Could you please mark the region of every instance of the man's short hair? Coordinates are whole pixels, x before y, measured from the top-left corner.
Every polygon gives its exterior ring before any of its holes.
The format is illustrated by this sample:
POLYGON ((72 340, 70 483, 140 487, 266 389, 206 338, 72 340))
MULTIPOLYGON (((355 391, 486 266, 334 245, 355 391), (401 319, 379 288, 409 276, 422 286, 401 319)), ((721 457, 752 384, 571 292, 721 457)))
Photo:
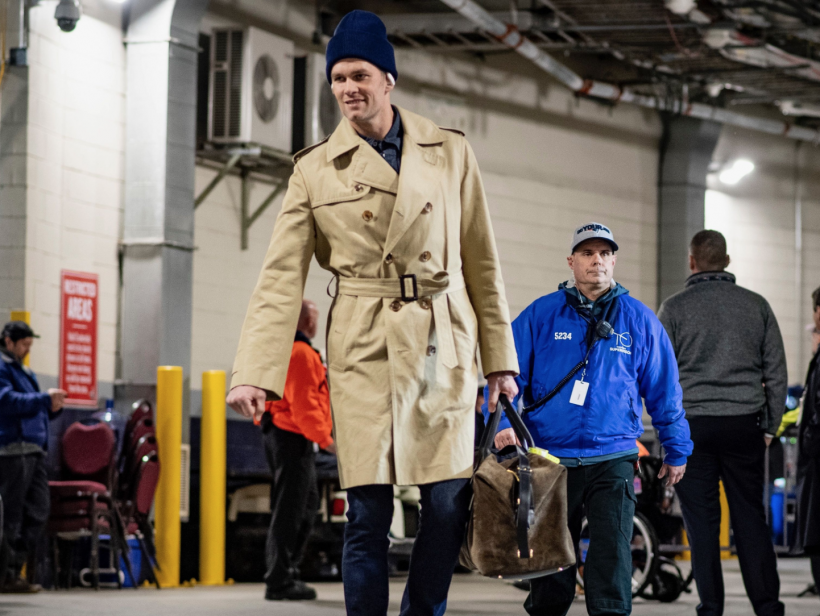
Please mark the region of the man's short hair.
POLYGON ((813 291, 812 296, 813 306, 813 310, 817 310, 818 306, 820 306, 820 287, 819 287, 813 291))
POLYGON ((720 232, 712 230, 703 230, 694 235, 690 243, 690 253, 693 257, 697 268, 702 271, 720 271, 724 270, 727 264, 727 247, 725 238, 720 232))

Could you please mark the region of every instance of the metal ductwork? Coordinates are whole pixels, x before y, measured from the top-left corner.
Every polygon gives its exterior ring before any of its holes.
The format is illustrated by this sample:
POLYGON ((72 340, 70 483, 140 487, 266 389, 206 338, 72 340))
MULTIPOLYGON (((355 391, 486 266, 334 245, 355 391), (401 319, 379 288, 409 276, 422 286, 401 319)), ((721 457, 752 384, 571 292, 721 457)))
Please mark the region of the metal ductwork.
POLYGON ((789 70, 792 75, 813 81, 820 81, 820 62, 791 54, 773 45, 743 35, 735 30, 720 28, 708 29, 703 40, 708 46, 719 51, 725 58, 744 64, 761 68, 777 67, 789 70))
POLYGON ((507 46, 526 58, 578 94, 619 102, 631 103, 644 107, 712 121, 766 133, 805 141, 820 142, 820 131, 809 128, 797 126, 781 121, 755 117, 700 103, 670 102, 639 94, 608 83, 584 79, 549 55, 521 34, 518 28, 497 18, 473 0, 440 0, 446 5, 507 46))

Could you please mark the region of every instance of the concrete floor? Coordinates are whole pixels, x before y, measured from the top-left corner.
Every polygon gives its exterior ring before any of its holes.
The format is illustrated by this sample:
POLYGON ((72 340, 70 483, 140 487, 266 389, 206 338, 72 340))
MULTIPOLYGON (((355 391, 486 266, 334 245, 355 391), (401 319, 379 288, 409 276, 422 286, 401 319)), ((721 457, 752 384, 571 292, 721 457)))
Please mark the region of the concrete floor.
MULTIPOLYGON (((95 592, 87 590, 44 592, 31 596, 0 595, 0 616, 38 616, 42 615, 79 616, 116 616, 120 615, 181 616, 185 615, 210 616, 222 615, 309 616, 341 616, 345 615, 341 583, 316 584, 319 600, 307 603, 276 603, 263 601, 263 585, 242 585, 214 588, 200 587, 158 591, 149 589, 95 592)), ((454 616, 493 614, 497 616, 526 616, 522 606, 525 593, 505 583, 472 575, 457 575, 452 586, 447 614, 454 616)), ((816 596, 801 598, 796 597, 811 581, 808 561, 801 559, 782 559, 779 564, 782 584, 781 591, 788 616, 818 616, 820 612, 820 599, 816 596)), ((751 616, 753 612, 744 591, 737 561, 727 561, 724 566, 727 588, 726 616, 751 616)), ((637 616, 694 615, 698 596, 694 593, 684 595, 672 605, 636 600, 633 613, 637 616)), ((391 583, 391 616, 397 614, 404 581, 398 578, 391 583)), ((570 616, 580 616, 587 613, 581 597, 570 610, 570 616)))

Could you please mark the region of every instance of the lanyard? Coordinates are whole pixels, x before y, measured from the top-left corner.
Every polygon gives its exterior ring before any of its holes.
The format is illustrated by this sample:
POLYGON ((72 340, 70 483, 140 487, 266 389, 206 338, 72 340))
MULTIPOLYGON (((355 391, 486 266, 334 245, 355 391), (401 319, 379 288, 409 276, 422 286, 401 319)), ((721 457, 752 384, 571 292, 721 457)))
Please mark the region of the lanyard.
POLYGON ((573 367, 570 371, 550 392, 534 403, 523 408, 522 414, 526 414, 543 405, 551 399, 583 368, 584 370, 581 377, 582 383, 586 375, 586 368, 592 349, 600 339, 608 339, 615 330, 610 322, 614 322, 618 311, 618 299, 614 298, 602 319, 596 322, 592 317, 587 317, 579 312, 584 319, 590 324, 586 338, 588 340, 587 349, 583 360, 573 367))

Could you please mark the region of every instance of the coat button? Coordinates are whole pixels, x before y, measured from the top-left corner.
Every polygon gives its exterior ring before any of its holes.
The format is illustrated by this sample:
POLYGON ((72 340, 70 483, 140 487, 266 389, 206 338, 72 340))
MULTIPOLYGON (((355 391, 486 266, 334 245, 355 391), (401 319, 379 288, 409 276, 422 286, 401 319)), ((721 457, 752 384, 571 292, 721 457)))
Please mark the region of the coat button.
POLYGON ((363 212, 362 217, 363 218, 365 222, 370 222, 373 218, 374 217, 372 212, 368 210, 367 210, 363 212))
POLYGON ((430 310, 432 306, 430 299, 426 298, 423 298, 419 300, 419 304, 422 309, 426 310, 430 310))
POLYGON ((402 303, 398 300, 394 300, 390 305, 390 309, 395 312, 398 312, 402 307, 402 303))
POLYGON ((431 203, 428 202, 424 207, 422 210, 422 214, 427 214, 431 211, 433 207, 431 203))
POLYGON ((436 347, 431 345, 427 347, 427 356, 431 356, 435 354, 436 352, 436 347))
POLYGON ((385 263, 389 265, 393 263, 393 257, 392 252, 385 257, 385 263))
POLYGON ((432 256, 430 252, 429 251, 425 251, 420 255, 420 259, 422 262, 426 262, 430 260, 432 256))
POLYGON ((363 186, 361 184, 357 184, 354 188, 356 192, 360 192, 363 190, 363 186))

